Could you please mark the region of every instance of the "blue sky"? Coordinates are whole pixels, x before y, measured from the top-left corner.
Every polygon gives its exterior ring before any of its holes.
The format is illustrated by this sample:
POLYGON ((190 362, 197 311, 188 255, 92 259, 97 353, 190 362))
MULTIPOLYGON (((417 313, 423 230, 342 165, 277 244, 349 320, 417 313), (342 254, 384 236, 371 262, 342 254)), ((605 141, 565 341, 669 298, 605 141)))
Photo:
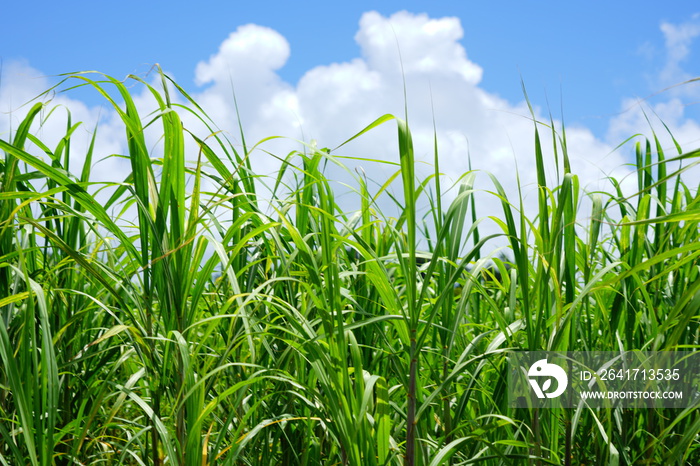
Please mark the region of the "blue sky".
MULTIPOLYGON (((159 63, 189 89, 194 88, 193 71, 197 63, 215 52, 221 42, 240 25, 251 23, 269 27, 281 33, 291 44, 291 56, 279 73, 289 83, 296 83, 304 73, 315 66, 350 60, 361 53, 354 38, 362 13, 375 10, 386 16, 401 10, 417 13, 426 12, 430 17, 457 16, 465 33, 460 43, 466 48, 468 58, 484 68, 482 87, 514 102, 522 97, 519 79, 523 77, 533 102, 546 106, 546 96, 558 112, 561 92, 567 120, 580 122, 602 131, 607 116, 619 110, 621 97, 646 97, 670 83, 660 82, 658 75, 665 63, 664 37, 660 29, 662 22, 677 24, 689 21, 700 9, 695 1, 548 2, 463 2, 435 1, 332 2, 200 2, 196 6, 190 2, 39 2, 7 2, 3 7, 5 19, 0 47, 0 56, 4 61, 25 60, 38 71, 49 75, 82 70, 97 70, 120 77, 130 72, 143 73, 154 63, 159 63)), ((700 76, 700 53, 696 46, 685 61, 686 71, 700 76)))
MULTIPOLYGON (((471 155, 477 168, 495 172, 506 187, 517 184, 513 168, 517 164, 522 184, 533 184, 532 127, 521 89, 521 77, 539 118, 547 119, 550 108, 555 120, 564 117, 574 170, 581 176, 582 185, 593 191, 604 176, 629 177, 630 146, 616 151, 617 144, 639 132, 649 133, 644 113, 651 115, 656 132, 665 131, 653 114, 662 118, 686 151, 700 146, 700 83, 659 91, 700 74, 700 6, 696 1, 538 2, 434 2, 198 2, 44 2, 37 4, 11 2, 3 6, 4 21, 0 47, 3 70, 0 90, 0 138, 8 133, 22 115, 18 106, 57 81, 52 75, 93 69, 121 78, 132 72, 144 77, 154 63, 158 63, 198 100, 225 132, 236 133, 231 87, 234 82, 248 141, 278 134, 333 147, 380 115, 403 110, 401 59, 408 88, 409 114, 418 158, 431 159, 434 114, 445 173, 455 181, 466 169, 466 153, 471 155)), ((93 92, 74 91, 57 98, 88 125, 100 120, 98 146, 104 154, 125 152, 118 123, 93 92)), ((343 149, 352 154, 390 160, 396 155, 393 132, 381 131, 343 149)), ((122 175, 123 166, 107 161, 99 172, 104 179, 122 175)), ((275 162, 261 155, 253 161, 262 172, 274 172, 275 162)), ((58 124, 41 128, 45 137, 58 137, 62 127, 58 124)), ((281 143, 273 142, 265 147, 271 152, 288 150, 281 143)), ((148 107, 148 98, 137 89, 142 106, 148 107)), ((668 137, 664 139, 665 148, 673 147, 668 137)))

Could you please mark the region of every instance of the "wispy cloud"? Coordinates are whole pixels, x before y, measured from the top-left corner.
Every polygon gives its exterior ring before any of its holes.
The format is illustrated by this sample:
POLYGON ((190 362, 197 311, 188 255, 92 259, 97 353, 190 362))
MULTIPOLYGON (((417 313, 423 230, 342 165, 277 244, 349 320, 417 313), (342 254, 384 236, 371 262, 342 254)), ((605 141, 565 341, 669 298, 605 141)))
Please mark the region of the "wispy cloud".
MULTIPOLYGON (((620 141, 634 134, 641 133, 651 138, 653 130, 671 156, 676 151, 673 139, 680 144, 683 150, 695 149, 700 141, 700 123, 694 116, 698 114, 694 111, 700 97, 700 81, 687 82, 699 77, 688 71, 689 58, 696 52, 694 48, 700 35, 700 14, 695 14, 689 19, 680 23, 662 22, 659 27, 664 39, 663 67, 651 81, 655 93, 645 100, 629 97, 622 100, 621 105, 622 113, 611 119, 608 132, 608 141, 620 141)), ((700 174, 692 174, 694 181, 700 181, 700 174)))
POLYGON ((660 74, 660 79, 664 85, 673 85, 693 77, 684 70, 683 64, 688 58, 691 53, 691 47, 696 38, 700 35, 700 13, 692 16, 690 20, 677 24, 666 22, 662 22, 660 28, 665 38, 666 62, 664 67, 660 74))

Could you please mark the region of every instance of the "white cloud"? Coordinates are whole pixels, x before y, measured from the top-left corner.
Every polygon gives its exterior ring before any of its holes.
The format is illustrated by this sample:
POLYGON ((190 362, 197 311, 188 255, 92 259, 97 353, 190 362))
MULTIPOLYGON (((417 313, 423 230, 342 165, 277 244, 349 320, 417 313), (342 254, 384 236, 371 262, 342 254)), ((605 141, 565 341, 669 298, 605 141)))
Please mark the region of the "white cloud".
MULTIPOLYGON (((238 151, 242 148, 238 128, 239 117, 245 127, 246 144, 250 146, 263 138, 275 135, 299 137, 298 128, 301 122, 298 110, 297 96, 292 86, 284 82, 275 71, 283 66, 289 58, 290 48, 286 38, 270 28, 249 24, 240 27, 222 43, 217 53, 196 66, 195 81, 200 85, 211 84, 201 92, 194 94, 195 98, 213 120, 237 146, 238 151), (238 107, 237 111, 234 102, 234 94, 238 107)), ((256 169, 268 174, 279 166, 275 159, 256 152, 253 162, 256 169)), ((281 150, 284 145, 272 143, 264 147, 269 150, 281 150)))
MULTIPOLYGON (((442 186, 448 186, 468 170, 468 156, 474 169, 494 173, 517 204, 517 181, 525 188, 528 213, 536 208, 534 189, 536 182, 533 126, 526 103, 507 101, 481 88, 482 67, 471 61, 460 41, 464 34, 458 18, 431 19, 426 15, 400 12, 388 17, 372 11, 362 16, 355 39, 360 49, 360 56, 350 61, 321 65, 307 71, 295 86, 282 80, 277 72, 291 56, 288 41, 275 30, 251 24, 240 27, 221 43, 217 52, 198 64, 194 73, 200 89, 190 93, 239 149, 238 119, 240 115, 248 145, 275 134, 288 137, 267 142, 261 147, 281 158, 301 146, 293 140, 317 140, 320 147, 334 147, 386 112, 404 117, 404 79, 408 98, 408 113, 418 161, 432 163, 435 118, 441 169, 447 177, 442 186), (233 91, 238 103, 238 114, 233 103, 233 91)), ((634 183, 627 166, 629 151, 612 151, 617 143, 647 127, 642 114, 637 108, 612 119, 606 139, 598 138, 586 127, 572 126, 567 128, 568 147, 573 171, 579 176, 583 189, 610 189, 604 178, 608 175, 634 183)), ((372 131, 337 151, 341 155, 398 162, 395 124, 372 131)), ((662 24, 669 58, 664 73, 679 77, 693 40, 700 32, 695 17, 691 25, 662 24)), ((697 141, 698 123, 686 117, 682 100, 668 99, 652 107, 684 142, 697 141)), ((0 89, 0 105, 7 105, 9 99, 24 101, 49 86, 47 81, 13 81, 8 85, 5 79, 0 89)), ((121 127, 115 115, 108 109, 102 110, 101 155, 120 150, 121 127)), ((352 168, 359 165, 370 178, 381 184, 396 167, 368 162, 348 162, 352 168)), ((251 155, 255 171, 271 175, 279 166, 279 159, 259 150, 251 155)), ((540 125, 549 180, 557 179, 550 133, 540 125)), ((478 209, 479 215, 500 215, 500 203, 493 195, 480 195, 478 209)), ((96 110, 61 96, 71 108, 92 125, 100 118, 96 110)), ((146 115, 154 106, 145 90, 134 97, 146 115)), ((478 174, 479 187, 490 191, 494 189, 485 173, 478 174)), ((330 169, 330 176, 346 182, 349 177, 339 169, 330 169)), ((192 117, 182 116, 188 128, 202 128, 192 117)), ((346 208, 358 207, 351 194, 343 203, 346 208)), ((417 169, 423 176, 430 172, 429 165, 420 163, 417 169)), ((37 75, 36 70, 23 70, 24 74, 37 75)), ((149 147, 156 144, 156 136, 150 138, 149 147)), ((109 175, 123 172, 110 168, 109 175)), ((541 111, 535 110, 537 118, 542 120, 541 111)), ((398 183, 394 192, 401 193, 398 183)))
POLYGON ((665 39, 666 57, 666 64, 660 75, 662 83, 669 85, 677 84, 691 77, 688 73, 683 70, 681 65, 690 55, 692 42, 700 35, 700 14, 695 14, 690 20, 679 24, 675 24, 663 21, 660 27, 665 39))
POLYGON ((230 75, 240 78, 249 74, 264 73, 270 74, 270 78, 274 79, 271 73, 284 65, 289 57, 291 48, 285 38, 272 29, 252 24, 248 24, 240 27, 227 38, 221 45, 217 54, 213 55, 208 62, 200 62, 196 69, 196 78, 197 84, 206 84, 212 82, 221 83, 230 75))
MULTIPOLYGON (((700 124, 696 117, 698 112, 693 112, 700 96, 700 82, 685 83, 696 76, 697 68, 692 68, 693 63, 688 60, 693 52, 693 45, 700 33, 700 14, 695 14, 689 20, 679 23, 661 22, 660 30, 664 38, 664 66, 654 81, 656 94, 645 100, 626 98, 620 103, 621 113, 610 120, 607 137, 609 141, 620 141, 635 134, 639 134, 653 142, 654 137, 658 138, 667 158, 677 155, 676 142, 684 152, 697 148, 700 142, 700 124), (686 68, 691 64, 691 69, 686 68)), ((690 186, 697 185, 700 181, 700 174, 695 171, 684 174, 684 179, 690 186)))
POLYGON ((0 122, 4 134, 8 127, 12 124, 16 126, 20 122, 18 114, 23 115, 24 112, 20 112, 20 108, 46 90, 50 87, 48 79, 40 75, 38 71, 32 68, 28 63, 21 61, 11 61, 4 64, 0 81, 0 111, 4 118, 0 122))
POLYGON ((403 11, 386 18, 375 12, 369 12, 363 15, 360 21, 360 29, 354 38, 362 49, 363 55, 371 68, 379 71, 388 76, 400 75, 402 63, 404 72, 408 74, 418 73, 433 77, 457 75, 469 84, 476 85, 481 81, 482 68, 467 59, 465 50, 458 42, 464 35, 458 18, 450 17, 439 19, 431 19, 425 14, 413 14, 403 11), (401 50, 401 62, 399 61, 398 50, 401 50))
MULTIPOLYGON (((83 122, 74 132, 71 138, 71 162, 70 171, 75 174, 80 173, 95 126, 99 121, 100 125, 97 135, 94 162, 112 154, 124 153, 123 142, 123 131, 119 125, 115 125, 115 114, 108 108, 90 108, 80 100, 71 98, 69 94, 58 92, 44 93, 55 83, 25 62, 12 61, 5 63, 0 89, 0 137, 7 140, 9 135, 16 130, 28 111, 35 102, 40 101, 47 103, 44 110, 34 119, 33 131, 52 151, 65 134, 69 112, 72 124, 83 122)), ((93 174, 93 181, 121 181, 128 173, 128 169, 123 161, 110 158, 95 167, 93 174)), ((30 153, 42 157, 48 162, 48 156, 31 142, 27 142, 26 148, 30 153)))

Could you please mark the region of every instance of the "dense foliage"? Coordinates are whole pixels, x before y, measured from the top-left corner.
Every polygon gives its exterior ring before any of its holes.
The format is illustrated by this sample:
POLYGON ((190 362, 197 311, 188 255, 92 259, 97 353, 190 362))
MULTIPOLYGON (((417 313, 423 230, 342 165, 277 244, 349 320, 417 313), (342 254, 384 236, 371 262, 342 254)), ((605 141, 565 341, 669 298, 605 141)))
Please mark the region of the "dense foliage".
POLYGON ((569 168, 565 132, 549 126, 560 181, 547 180, 540 133, 546 125, 535 123, 533 160, 538 170, 538 212, 534 218, 521 217, 522 200, 509 198, 495 176, 489 182, 503 209, 494 219, 508 245, 505 255, 491 254, 475 205, 474 172, 464 173, 448 203, 440 172, 437 141, 432 176, 416 180, 411 134, 404 119, 382 116, 355 138, 381 124, 397 124, 399 171, 374 192, 365 176, 356 176, 354 188, 362 201, 359 212, 343 212, 323 168, 340 162, 331 151, 312 147, 282 156, 279 174, 264 197, 249 161, 250 147, 232 144, 188 95, 164 75, 161 89, 132 76, 128 83, 81 73, 68 81, 98 90, 123 120, 131 175, 106 185, 91 184, 91 170, 99 153, 72 154, 70 140, 79 124, 68 120, 64 138, 51 148, 32 130, 44 119, 57 117, 37 102, 11 136, 0 145, 0 464, 356 465, 529 464, 700 464, 698 409, 514 409, 508 405, 505 360, 512 350, 695 350, 700 343, 700 241, 697 188, 686 186, 671 163, 697 164, 699 150, 666 157, 657 139, 636 144, 637 193, 627 197, 613 178, 608 193, 585 194, 569 168), (135 84, 151 93, 159 109, 143 117, 131 96, 135 84), (392 191, 400 215, 387 219, 376 204, 379 194, 392 191), (145 127, 159 128, 161 153, 150 152, 143 134, 145 127), (183 125, 186 116, 208 130, 198 134, 183 125), (431 206, 426 216, 418 216, 420 202, 431 206), (173 88, 187 105, 173 104, 173 88))

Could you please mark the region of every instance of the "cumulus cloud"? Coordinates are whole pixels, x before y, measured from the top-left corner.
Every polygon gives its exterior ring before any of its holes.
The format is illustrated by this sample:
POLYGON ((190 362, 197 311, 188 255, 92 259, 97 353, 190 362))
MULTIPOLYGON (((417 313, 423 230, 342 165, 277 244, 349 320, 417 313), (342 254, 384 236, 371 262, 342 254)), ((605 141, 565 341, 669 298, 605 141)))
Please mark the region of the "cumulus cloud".
POLYGON ((205 84, 213 81, 218 83, 230 73, 234 73, 236 77, 243 77, 247 75, 247 70, 257 73, 268 74, 270 78, 274 79, 271 73, 284 65, 289 57, 291 48, 285 38, 272 29, 251 24, 240 27, 227 38, 221 45, 217 54, 213 55, 208 62, 200 62, 196 69, 196 80, 198 84, 205 84), (246 66, 237 66, 241 64, 246 66))
MULTIPOLYGON (((39 101, 46 102, 45 110, 34 120, 33 132, 50 148, 54 148, 65 134, 69 115, 72 124, 81 123, 71 136, 71 172, 80 173, 96 124, 101 123, 97 136, 95 160, 114 154, 124 153, 123 138, 123 129, 116 121, 116 115, 108 108, 91 108, 80 100, 58 90, 46 93, 55 83, 27 63, 19 61, 5 62, 0 88, 0 137, 6 140, 10 138, 34 103, 39 101)), ((128 164, 110 156, 93 170, 93 181, 122 181, 128 174, 128 164)), ((25 148, 31 153, 46 159, 46 155, 39 148, 28 142, 25 148)))
MULTIPOLYGON (((245 135, 249 143, 274 135, 298 137, 299 117, 297 96, 292 86, 284 82, 275 71, 285 64, 290 55, 289 43, 281 34, 269 28, 248 24, 240 27, 225 39, 216 54, 196 65, 195 78, 196 84, 209 86, 196 95, 196 99, 214 121, 224 130, 231 139, 241 144, 237 129, 239 120, 245 123, 245 135)), ((268 172, 276 168, 276 163, 266 163, 255 158, 255 168, 268 172)), ((270 144, 269 150, 282 150, 280 145, 270 144)))
MULTIPOLYGON (((197 66, 197 82, 213 84, 197 95, 197 99, 221 119, 216 119, 225 131, 236 134, 232 109, 231 81, 235 87, 246 135, 252 142, 273 134, 306 140, 316 139, 320 147, 335 147, 381 115, 388 113, 403 117, 406 103, 417 157, 419 177, 427 176, 432 170, 434 138, 438 139, 440 168, 445 175, 443 187, 455 182, 471 167, 481 171, 477 178, 479 215, 501 215, 500 199, 485 191, 495 191, 485 171, 495 174, 514 204, 518 204, 518 183, 522 185, 528 214, 533 215, 536 208, 536 175, 534 153, 534 125, 525 102, 509 102, 481 88, 482 67, 470 60, 460 41, 464 32, 457 18, 433 19, 424 14, 400 12, 388 17, 370 11, 362 16, 355 39, 361 56, 349 61, 318 66, 306 72, 295 87, 281 81, 275 71, 285 64, 290 52, 288 44, 280 35, 270 29, 249 25, 240 28, 225 40, 217 53, 197 66), (253 44, 254 53, 243 44, 253 44)), ((586 127, 567 128, 572 169, 580 176, 582 186, 589 190, 608 189, 605 177, 625 178, 630 172, 623 154, 613 151, 613 146, 595 137, 586 127)), ((338 150, 337 154, 350 157, 399 162, 395 125, 390 124, 369 133, 338 150)), ((345 160, 352 170, 357 167, 379 186, 397 169, 395 165, 345 160)), ((556 172, 550 134, 541 126, 549 182, 555 185, 560 174, 556 172)), ((253 156, 254 167, 264 173, 273 173, 279 165, 278 159, 259 151, 253 156)), ((282 156, 299 145, 279 140, 265 146, 282 156)), ((331 166, 327 171, 330 178, 352 184, 347 173, 331 166)), ((358 197, 348 194, 340 201, 343 208, 354 209, 359 207, 358 197)), ((389 198, 384 197, 379 210, 390 215, 396 213, 389 198)), ((486 229, 494 233, 496 224, 485 224, 486 229)), ((400 196, 401 186, 397 182, 393 191, 400 196)), ((425 213, 429 206, 425 201, 420 207, 425 213)), ((455 195, 453 191, 446 196, 448 201, 455 195)))
POLYGON ((400 49, 404 72, 408 74, 419 73, 435 77, 456 75, 469 84, 476 85, 481 81, 482 68, 467 59, 466 51, 458 42, 464 35, 459 19, 454 17, 431 19, 425 14, 413 14, 403 11, 386 18, 375 12, 369 12, 363 15, 360 21, 360 29, 354 38, 360 46, 364 57, 371 68, 389 76, 399 75, 403 69, 399 67, 397 49, 400 49))
MULTIPOLYGON (((241 26, 223 41, 217 52, 196 66, 195 77, 199 88, 190 93, 226 135, 239 147, 238 122, 240 117, 248 146, 271 135, 287 137, 263 143, 251 156, 256 172, 272 175, 289 151, 303 148, 297 141, 317 140, 319 147, 334 148, 378 117, 389 112, 403 118, 405 104, 412 133, 419 162, 418 171, 422 177, 432 170, 434 136, 438 139, 440 167, 446 177, 443 187, 459 179, 469 166, 481 171, 478 186, 484 190, 494 190, 485 172, 495 173, 514 203, 518 197, 518 182, 524 187, 528 213, 536 209, 535 190, 534 125, 526 102, 510 102, 480 87, 483 69, 468 58, 467 50, 460 42, 464 32, 458 18, 431 18, 426 15, 400 12, 388 17, 370 11, 362 16, 356 36, 360 56, 349 61, 319 65, 307 71, 295 86, 282 80, 277 71, 288 61, 291 52, 288 40, 272 29, 252 24, 241 26), (234 107, 234 94, 239 108, 234 107)), ((629 152, 613 150, 623 139, 648 127, 638 107, 611 120, 610 130, 604 139, 596 136, 587 127, 573 125, 566 130, 571 167, 586 190, 611 189, 604 178, 611 176, 630 181, 629 152)), ((350 157, 399 162, 395 126, 385 125, 338 149, 337 154, 350 157)), ((693 23, 677 25, 665 23, 660 26, 666 40, 668 60, 663 74, 680 76, 694 38, 700 34, 696 16, 693 23)), ((685 115, 682 101, 670 98, 657 103, 653 109, 685 141, 697 140, 698 123, 685 115)), ((397 166, 346 159, 351 169, 361 168, 368 177, 381 184, 397 166)), ((555 157, 548 128, 540 126, 549 180, 556 182, 555 157)), ((119 124, 107 109, 102 116, 105 144, 116 144, 119 124)), ((502 207, 494 195, 480 195, 478 209, 479 215, 498 215, 502 207)), ((48 86, 43 80, 30 90, 10 88, 4 95, 0 87, 0 104, 6 105, 8 91, 16 101, 48 86)), ((100 116, 82 103, 64 101, 78 107, 87 121, 97 121, 100 116)), ((140 106, 154 110, 145 90, 136 98, 140 106)), ((328 176, 347 182, 349 176, 341 170, 331 168, 328 176)), ((357 199, 347 195, 344 207, 357 208, 357 199)), ((548 122, 542 111, 535 107, 535 118, 548 122)), ((195 129, 198 123, 186 116, 185 123, 195 129)), ((629 107, 632 101, 625 101, 622 107, 629 107)), ((401 193, 398 183, 394 192, 401 193)))

